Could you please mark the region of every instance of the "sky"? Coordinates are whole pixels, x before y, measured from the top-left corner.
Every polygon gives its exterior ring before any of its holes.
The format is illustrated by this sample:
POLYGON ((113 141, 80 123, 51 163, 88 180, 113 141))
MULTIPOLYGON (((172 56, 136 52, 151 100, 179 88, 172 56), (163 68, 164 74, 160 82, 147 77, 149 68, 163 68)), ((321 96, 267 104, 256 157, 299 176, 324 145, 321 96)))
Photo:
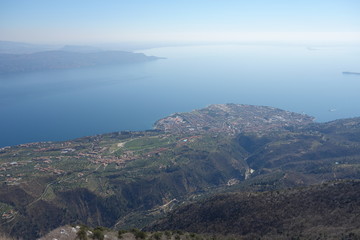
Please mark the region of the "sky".
POLYGON ((173 41, 178 42, 186 41, 203 42, 270 41, 333 41, 360 42, 360 0, 206 0, 60 0, 0 0, 0 40, 39 43, 89 43, 173 41))

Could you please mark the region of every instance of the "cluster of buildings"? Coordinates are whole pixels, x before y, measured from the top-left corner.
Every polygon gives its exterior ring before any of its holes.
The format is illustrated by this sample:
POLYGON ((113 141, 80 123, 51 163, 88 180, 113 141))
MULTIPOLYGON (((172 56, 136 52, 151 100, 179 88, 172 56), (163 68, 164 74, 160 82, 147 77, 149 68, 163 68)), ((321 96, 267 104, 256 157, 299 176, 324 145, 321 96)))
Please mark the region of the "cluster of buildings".
POLYGON ((2 213, 1 217, 3 220, 7 220, 11 219, 15 216, 16 212, 12 209, 11 209, 7 211, 3 213, 2 213))

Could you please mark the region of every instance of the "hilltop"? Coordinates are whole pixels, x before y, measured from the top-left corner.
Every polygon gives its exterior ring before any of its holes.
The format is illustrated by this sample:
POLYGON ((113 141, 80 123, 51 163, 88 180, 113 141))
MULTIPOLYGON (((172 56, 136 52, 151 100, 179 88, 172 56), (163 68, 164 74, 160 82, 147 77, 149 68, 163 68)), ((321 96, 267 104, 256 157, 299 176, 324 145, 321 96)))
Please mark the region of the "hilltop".
POLYGON ((339 120, 327 123, 314 123, 312 117, 269 107, 231 104, 218 104, 188 113, 178 113, 157 121, 154 130, 131 132, 124 131, 99 135, 61 142, 44 142, 24 144, 0 149, 0 201, 1 227, 2 231, 29 239, 40 237, 55 228, 67 224, 85 224, 92 227, 103 226, 117 229, 142 228, 161 218, 179 206, 211 197, 217 194, 231 192, 250 192, 273 191, 306 186, 342 179, 358 179, 360 172, 360 118, 339 120))

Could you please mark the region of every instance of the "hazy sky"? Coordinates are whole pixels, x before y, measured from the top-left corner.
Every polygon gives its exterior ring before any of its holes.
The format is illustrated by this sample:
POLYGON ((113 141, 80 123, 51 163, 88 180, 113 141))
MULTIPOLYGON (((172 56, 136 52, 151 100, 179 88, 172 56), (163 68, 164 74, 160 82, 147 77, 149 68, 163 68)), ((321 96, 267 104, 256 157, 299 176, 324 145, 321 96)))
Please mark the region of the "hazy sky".
POLYGON ((96 0, 0 0, 0 40, 49 43, 80 42, 92 43, 99 42, 140 41, 232 41, 275 40, 356 41, 360 41, 360 0, 96 0))

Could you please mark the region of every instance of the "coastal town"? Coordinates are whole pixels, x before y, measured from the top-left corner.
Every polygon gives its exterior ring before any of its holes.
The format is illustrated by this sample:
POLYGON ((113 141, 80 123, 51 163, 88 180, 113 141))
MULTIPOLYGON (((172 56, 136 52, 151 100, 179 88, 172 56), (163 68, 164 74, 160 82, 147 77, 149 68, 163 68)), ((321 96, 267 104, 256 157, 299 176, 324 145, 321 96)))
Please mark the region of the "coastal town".
POLYGON ((289 126, 299 126, 311 123, 314 119, 307 115, 290 112, 270 107, 233 104, 215 104, 203 109, 194 111, 187 113, 176 113, 159 120, 155 124, 155 128, 169 133, 186 134, 192 134, 209 132, 216 133, 226 133, 232 135, 242 132, 260 132, 282 128, 289 126))
POLYGON ((34 175, 45 175, 60 176, 73 173, 79 177, 84 176, 75 170, 80 168, 82 172, 98 170, 103 166, 102 170, 111 165, 116 169, 122 168, 129 162, 139 159, 147 159, 159 156, 177 147, 192 143, 206 133, 213 134, 223 134, 231 136, 241 132, 257 132, 278 129, 290 126, 301 126, 312 122, 313 118, 306 115, 294 113, 269 107, 231 104, 216 104, 200 110, 196 110, 189 113, 177 113, 165 118, 161 119, 155 123, 155 130, 140 132, 120 132, 81 138, 72 141, 56 142, 43 142, 23 144, 17 146, 0 148, 0 181, 8 185, 16 185, 27 181, 27 176, 34 175))

